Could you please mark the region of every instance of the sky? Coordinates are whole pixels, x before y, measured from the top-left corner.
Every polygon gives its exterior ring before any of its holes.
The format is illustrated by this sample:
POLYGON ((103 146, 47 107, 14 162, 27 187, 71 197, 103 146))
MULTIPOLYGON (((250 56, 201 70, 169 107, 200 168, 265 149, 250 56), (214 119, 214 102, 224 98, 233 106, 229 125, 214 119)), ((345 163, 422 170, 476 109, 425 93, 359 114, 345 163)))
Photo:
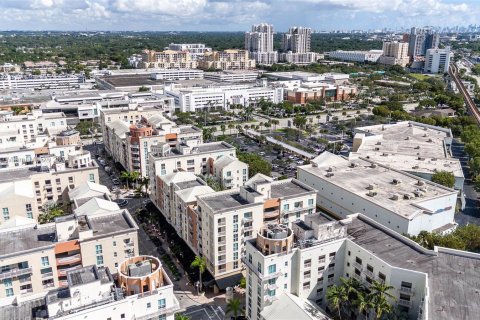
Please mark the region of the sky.
POLYGON ((273 24, 276 31, 285 31, 291 26, 304 26, 319 30, 347 30, 358 29, 367 30, 387 27, 394 29, 416 26, 446 26, 480 24, 480 0, 0 0, 0 30, 39 30, 92 31, 100 30, 127 31, 248 31, 252 24, 265 22, 273 24))

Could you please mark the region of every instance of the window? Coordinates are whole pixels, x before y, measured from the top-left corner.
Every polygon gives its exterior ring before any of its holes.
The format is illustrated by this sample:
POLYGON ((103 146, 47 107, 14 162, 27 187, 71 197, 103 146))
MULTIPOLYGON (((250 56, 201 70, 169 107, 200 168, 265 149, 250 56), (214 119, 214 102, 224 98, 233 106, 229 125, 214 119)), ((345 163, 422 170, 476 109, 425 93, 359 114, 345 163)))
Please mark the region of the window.
POLYGON ((14 295, 13 290, 13 288, 7 288, 5 291, 6 297, 9 297, 14 295))
POLYGON ((262 273, 262 266, 260 262, 258 262, 257 268, 258 272, 262 273))
POLYGON ((9 210, 10 209, 6 208, 1 209, 3 210, 3 216, 4 220, 9 220, 10 218, 9 214, 9 210))
POLYGON ((147 308, 151 308, 151 303, 149 301, 147 304, 147 308))
POLYGON ((7 278, 3 280, 3 283, 6 288, 12 287, 12 280, 11 278, 7 278))
POLYGON ((43 267, 48 266, 49 266, 49 257, 47 256, 45 257, 41 257, 41 263, 43 267))
POLYGON ((271 264, 268 268, 268 273, 271 274, 276 272, 276 266, 274 263, 272 266, 271 264))
POLYGON ((294 206, 296 209, 304 207, 303 206, 303 201, 298 201, 300 202, 296 202, 295 201, 294 206))
POLYGON ((325 261, 325 255, 321 255, 323 256, 319 256, 318 261, 320 263, 326 262, 325 261))
POLYGON ((96 254, 102 254, 103 252, 102 245, 97 245, 95 246, 96 250, 96 254))
POLYGON ((26 209, 27 217, 31 219, 33 218, 32 207, 32 205, 30 204, 26 204, 26 209))
POLYGON ((238 242, 238 233, 234 233, 234 237, 232 238, 234 238, 234 242, 238 242))
POLYGON ((323 273, 324 269, 325 271, 325 266, 322 266, 318 267, 318 272, 319 274, 323 273))
POLYGON ((303 289, 306 290, 310 289, 310 282, 304 282, 303 285, 303 289))
POLYGON ((362 263, 362 259, 361 259, 357 257, 356 258, 355 262, 359 264, 360 266, 362 263))
POLYGON ((96 257, 97 262, 96 264, 100 266, 103 265, 104 261, 103 260, 103 255, 100 255, 96 257))
POLYGON ((117 257, 117 252, 114 252, 114 257, 117 257))
POLYGON ((386 278, 386 277, 383 273, 379 272, 378 276, 381 281, 384 282, 385 282, 386 278))
POLYGON ((367 265, 367 270, 373 273, 373 267, 368 264, 367 265))
POLYGON ((95 182, 95 177, 93 173, 90 173, 89 176, 89 181, 91 182, 95 182))
POLYGON ((284 204, 283 206, 283 210, 286 211, 290 210, 289 209, 289 204, 284 204))
POLYGON ((113 246, 116 247, 116 241, 113 241, 113 246))
POLYGON ((238 232, 238 223, 234 223, 233 228, 233 232, 238 232))
POLYGON ((308 199, 308 204, 309 206, 313 206, 314 202, 314 199, 308 199))
POLYGON ((247 219, 251 219, 252 217, 252 212, 247 212, 245 213, 244 214, 244 218, 247 219))
POLYGON ((234 215, 233 218, 233 223, 238 223, 238 215, 234 215))
POLYGON ((248 261, 251 265, 252 261, 252 256, 249 252, 248 261))
POLYGON ((58 178, 57 177, 56 182, 57 185, 61 184, 61 182, 60 178, 58 178))
POLYGON ((304 261, 304 267, 308 268, 309 267, 311 266, 311 259, 308 259, 304 261))
POLYGON ((121 315, 121 319, 125 319, 125 314, 123 312, 121 315))
POLYGON ((161 299, 159 300, 158 301, 158 309, 164 309, 166 306, 166 301, 165 299, 161 299))
POLYGON ((238 251, 238 243, 234 243, 233 245, 233 249, 234 251, 238 251))
POLYGON ((334 259, 336 255, 336 252, 333 252, 329 254, 330 259, 334 259))

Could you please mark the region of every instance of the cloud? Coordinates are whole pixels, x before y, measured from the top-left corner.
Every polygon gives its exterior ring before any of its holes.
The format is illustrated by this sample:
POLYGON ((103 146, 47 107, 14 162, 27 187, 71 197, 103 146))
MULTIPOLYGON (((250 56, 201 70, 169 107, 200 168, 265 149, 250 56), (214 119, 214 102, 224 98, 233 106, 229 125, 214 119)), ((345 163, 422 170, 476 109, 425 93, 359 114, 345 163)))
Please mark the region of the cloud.
POLYGON ((183 16, 189 16, 200 12, 207 4, 207 0, 132 0, 116 0, 113 4, 113 8, 121 12, 130 12, 135 11, 145 13, 161 14, 183 16))

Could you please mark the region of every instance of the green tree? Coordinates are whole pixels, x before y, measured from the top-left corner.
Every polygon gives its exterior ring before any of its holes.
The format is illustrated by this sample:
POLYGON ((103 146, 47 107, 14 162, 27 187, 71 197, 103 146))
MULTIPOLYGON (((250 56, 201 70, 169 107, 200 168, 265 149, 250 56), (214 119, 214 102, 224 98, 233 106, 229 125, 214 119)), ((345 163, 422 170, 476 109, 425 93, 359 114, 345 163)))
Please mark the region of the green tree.
POLYGON ((455 184, 455 177, 453 173, 452 172, 444 171, 441 171, 434 173, 431 180, 434 182, 442 185, 449 188, 453 188, 455 184))
POLYGON ((244 289, 246 288, 246 279, 247 278, 243 277, 240 279, 239 286, 244 289))
POLYGON ((131 177, 132 177, 130 173, 131 172, 126 171, 122 171, 120 175, 120 178, 126 181, 127 185, 127 189, 130 189, 130 185, 131 177))
POLYGON ((141 92, 146 92, 150 91, 150 88, 149 88, 145 86, 140 86, 138 91, 141 92))
POLYGON ((191 318, 186 315, 181 314, 177 313, 176 315, 175 313, 175 320, 191 320, 189 319, 191 318))
POLYGON ((205 257, 195 256, 195 257, 194 261, 191 262, 190 267, 193 268, 198 268, 199 274, 199 291, 202 292, 202 275, 206 270, 206 259, 205 257))
POLYGON ((226 126, 223 122, 220 126, 220 128, 222 132, 223 136, 224 134, 225 136, 226 126))
POLYGON ((300 137, 302 128, 304 128, 307 122, 307 118, 304 116, 296 115, 294 119, 293 120, 293 124, 296 128, 297 127, 298 132, 297 141, 300 137))
POLYGON ((43 206, 42 210, 43 212, 39 215, 38 220, 40 224, 48 223, 53 222, 55 218, 63 215, 64 213, 64 209, 57 204, 53 203, 48 203, 43 206))
POLYGON ((375 311, 376 319, 381 319, 382 315, 390 313, 392 311, 392 307, 389 301, 395 301, 395 297, 390 292, 394 287, 386 284, 383 282, 379 282, 374 280, 370 288, 371 294, 372 296, 373 308, 375 311))
POLYGON ((234 319, 236 319, 243 313, 243 309, 241 303, 241 301, 237 298, 233 298, 229 300, 226 306, 226 314, 232 314, 234 319))
POLYGON ((327 289, 326 298, 331 307, 337 312, 338 312, 339 319, 342 319, 341 312, 342 305, 348 300, 348 294, 346 288, 343 286, 340 286, 334 285, 327 289))
POLYGON ((238 159, 241 161, 245 162, 249 167, 249 177, 251 177, 258 173, 261 173, 265 175, 270 176, 271 174, 272 167, 270 163, 260 156, 258 154, 250 153, 239 152, 238 155, 238 159))
POLYGON ((368 320, 368 312, 369 310, 374 308, 374 304, 372 300, 372 296, 371 295, 361 292, 357 295, 356 299, 355 304, 359 313, 363 314, 365 316, 365 320, 368 320))

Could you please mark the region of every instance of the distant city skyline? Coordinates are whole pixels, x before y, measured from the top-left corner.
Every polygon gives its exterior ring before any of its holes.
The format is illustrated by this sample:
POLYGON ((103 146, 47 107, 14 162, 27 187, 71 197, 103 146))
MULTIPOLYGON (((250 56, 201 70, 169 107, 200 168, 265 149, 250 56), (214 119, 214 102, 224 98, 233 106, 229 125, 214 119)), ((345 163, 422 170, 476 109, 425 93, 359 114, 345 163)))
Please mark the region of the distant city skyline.
POLYGON ((480 4, 478 0, 294 0, 287 1, 279 0, 92 0, 0 0, 0 30, 45 30, 90 31, 98 30, 129 31, 248 31, 253 23, 267 22, 274 25, 275 32, 285 32, 291 26, 306 26, 318 31, 345 30, 370 30, 386 28, 396 30, 413 26, 424 26, 429 25, 443 27, 461 25, 477 24, 480 11, 480 4))

